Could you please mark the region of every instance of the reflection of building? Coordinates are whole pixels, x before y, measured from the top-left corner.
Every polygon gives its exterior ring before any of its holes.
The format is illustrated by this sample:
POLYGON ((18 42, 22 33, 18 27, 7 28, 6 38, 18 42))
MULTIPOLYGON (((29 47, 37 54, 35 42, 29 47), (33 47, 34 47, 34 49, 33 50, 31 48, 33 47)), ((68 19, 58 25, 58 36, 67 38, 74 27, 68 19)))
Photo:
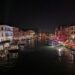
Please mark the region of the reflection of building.
POLYGON ((0 25, 0 41, 11 40, 13 39, 13 27, 12 27, 5 25, 0 25))

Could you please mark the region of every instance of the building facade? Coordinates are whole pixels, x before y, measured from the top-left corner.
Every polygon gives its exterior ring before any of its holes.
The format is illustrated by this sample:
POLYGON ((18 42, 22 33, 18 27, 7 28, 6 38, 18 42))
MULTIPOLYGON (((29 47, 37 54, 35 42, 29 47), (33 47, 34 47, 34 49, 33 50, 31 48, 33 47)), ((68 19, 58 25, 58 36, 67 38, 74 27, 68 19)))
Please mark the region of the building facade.
POLYGON ((13 40, 19 40, 20 35, 20 31, 19 33, 20 29, 16 27, 13 27, 13 40))
POLYGON ((13 40, 13 27, 5 25, 0 25, 0 42, 3 41, 9 40, 13 40))
POLYGON ((75 37, 75 25, 66 25, 64 28, 63 25, 59 27, 59 30, 58 27, 55 31, 55 33, 56 37, 59 33, 64 32, 67 36, 67 38, 71 38, 74 39, 75 37))
POLYGON ((65 28, 65 30, 70 37, 71 38, 75 38, 75 25, 71 25, 73 26, 67 26, 69 27, 65 28))
POLYGON ((12 27, 7 25, 0 25, 0 42, 10 40, 8 41, 12 41, 16 44, 21 44, 26 43, 26 45, 30 45, 31 46, 32 45, 33 47, 35 39, 35 34, 36 34, 34 30, 27 30, 25 31, 20 28, 16 27, 12 27))

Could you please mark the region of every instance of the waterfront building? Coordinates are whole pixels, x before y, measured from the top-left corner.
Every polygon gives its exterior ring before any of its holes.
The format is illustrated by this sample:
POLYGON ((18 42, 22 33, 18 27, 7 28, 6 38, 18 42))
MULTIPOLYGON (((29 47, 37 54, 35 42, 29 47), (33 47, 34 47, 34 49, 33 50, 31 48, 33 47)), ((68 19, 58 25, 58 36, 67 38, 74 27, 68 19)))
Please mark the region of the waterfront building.
POLYGON ((0 42, 8 40, 12 41, 13 39, 13 27, 6 25, 0 25, 0 42))

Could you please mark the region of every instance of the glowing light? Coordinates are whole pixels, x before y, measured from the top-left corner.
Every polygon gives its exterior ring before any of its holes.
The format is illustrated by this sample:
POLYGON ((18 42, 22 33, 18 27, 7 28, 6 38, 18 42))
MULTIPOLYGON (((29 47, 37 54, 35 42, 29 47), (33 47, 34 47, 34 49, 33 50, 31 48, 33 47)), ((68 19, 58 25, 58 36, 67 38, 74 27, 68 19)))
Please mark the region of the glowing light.
POLYGON ((61 51, 63 49, 60 48, 57 50, 61 51))
POLYGON ((75 35, 71 35, 71 39, 72 37, 74 40, 75 36, 75 35))

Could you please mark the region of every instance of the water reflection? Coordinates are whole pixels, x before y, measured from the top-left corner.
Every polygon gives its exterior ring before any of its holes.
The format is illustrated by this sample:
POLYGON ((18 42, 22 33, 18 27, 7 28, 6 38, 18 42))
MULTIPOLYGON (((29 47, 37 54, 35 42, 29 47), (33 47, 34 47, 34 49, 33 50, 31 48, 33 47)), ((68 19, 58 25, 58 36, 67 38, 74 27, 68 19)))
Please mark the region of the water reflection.
POLYGON ((59 58, 58 58, 61 63, 64 62, 65 63, 74 64, 75 62, 75 51, 73 51, 70 49, 65 48, 65 49, 60 50, 62 49, 58 49, 58 52, 59 58))
MULTIPOLYGON (((38 40, 33 41, 33 42, 29 40, 26 40, 28 41, 24 43, 26 44, 20 44, 19 47, 19 52, 18 50, 19 54, 19 59, 21 59, 17 62, 21 64, 18 65, 23 65, 24 66, 25 64, 25 68, 27 64, 27 67, 30 65, 32 70, 32 65, 33 65, 37 66, 37 64, 41 65, 39 67, 41 66, 41 70, 43 66, 44 67, 45 65, 45 71, 48 67, 49 68, 52 66, 51 70, 53 67, 54 66, 55 69, 54 63, 55 65, 59 65, 62 64, 62 65, 66 67, 64 68, 67 68, 71 65, 69 64, 74 64, 75 62, 75 51, 74 51, 63 46, 58 46, 53 48, 55 49, 53 51, 52 47, 49 46, 49 49, 46 47, 44 46, 48 46, 47 44, 49 43, 45 42, 47 43, 43 43, 40 41, 36 41, 38 40), (40 48, 42 45, 43 49, 41 50, 40 48), (21 63, 19 62, 23 62, 23 64, 21 63), (35 51, 30 51, 33 50, 35 51), (25 59, 25 63, 24 61, 25 59), (30 64, 28 64, 29 62, 30 64), (53 64, 53 66, 51 65, 53 64)), ((9 51, 10 52, 8 56, 10 62, 11 61, 12 63, 12 60, 16 60, 15 59, 18 55, 18 53, 14 51, 15 52, 9 51)), ((55 71, 57 69, 56 67, 55 71)), ((54 69, 52 70, 54 71, 54 69)))
MULTIPOLYGON (((58 56, 59 62, 60 62, 63 63, 61 62, 68 63, 74 64, 75 62, 75 51, 74 51, 71 49, 65 47, 61 45, 54 48, 57 50, 58 54, 59 58, 58 56)), ((24 48, 34 48, 32 49, 40 47, 43 46, 41 47, 48 46, 49 43, 48 40, 44 42, 43 42, 39 40, 35 40, 31 39, 32 40, 28 39, 27 39, 25 43, 26 44, 21 44, 19 45, 19 49, 23 51, 24 50, 25 52, 26 49, 24 48)))

